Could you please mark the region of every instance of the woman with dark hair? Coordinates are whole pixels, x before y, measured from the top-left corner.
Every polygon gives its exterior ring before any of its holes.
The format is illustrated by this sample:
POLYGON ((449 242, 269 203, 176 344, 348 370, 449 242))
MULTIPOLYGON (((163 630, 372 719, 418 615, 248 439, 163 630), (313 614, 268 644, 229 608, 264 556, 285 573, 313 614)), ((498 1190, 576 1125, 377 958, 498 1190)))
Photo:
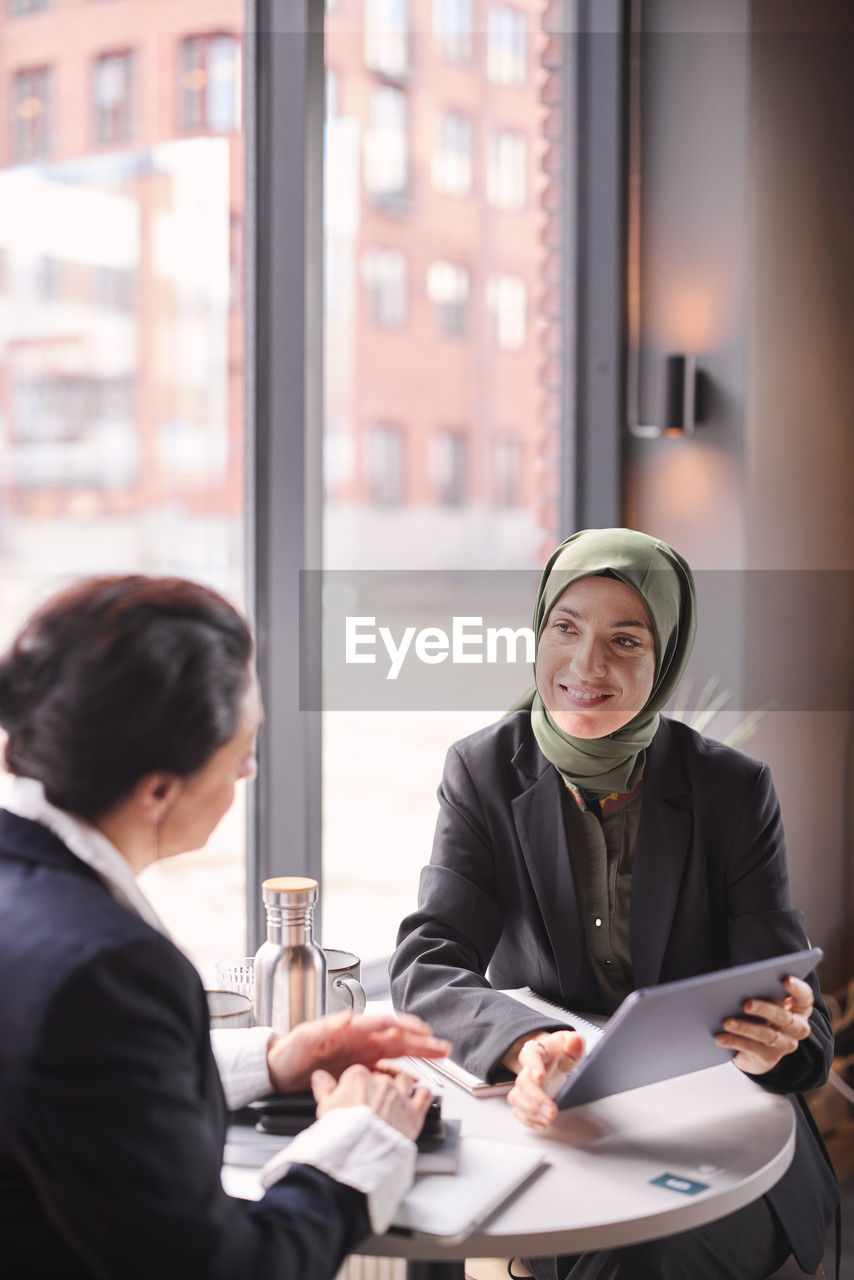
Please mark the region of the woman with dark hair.
POLYGON ((152 861, 202 846, 233 800, 235 784, 254 771, 254 741, 263 714, 252 668, 252 640, 243 617, 217 593, 188 581, 137 576, 85 580, 48 601, 26 624, 0 662, 0 724, 7 731, 6 763, 13 776, 9 799, 0 814, 0 1192, 0 1271, 11 1278, 228 1280, 334 1274, 347 1251, 370 1230, 383 1231, 412 1178, 417 1136, 431 1098, 406 1075, 369 1070, 385 1055, 441 1056, 448 1050, 419 1019, 342 1016, 303 1024, 281 1038, 265 1027, 219 1034, 231 1050, 223 1084, 232 1107, 271 1090, 313 1088, 321 1119, 273 1158, 262 1174, 267 1193, 252 1206, 229 1200, 219 1184, 227 1106, 212 1050, 205 993, 192 965, 169 940, 133 878, 152 861))
MULTIPOLYGON (((520 1122, 543 1131, 557 1113, 552 1097, 579 1058, 584 1042, 567 1025, 548 1021, 498 990, 527 986, 568 1009, 610 1015, 631 990, 806 948, 800 913, 791 908, 780 810, 767 767, 660 715, 686 669, 696 630, 695 588, 689 565, 666 544, 633 530, 613 529, 576 533, 557 548, 543 572, 535 608, 535 691, 505 718, 450 748, 439 793, 440 810, 431 863, 423 870, 417 910, 402 923, 391 968, 395 1006, 428 1017, 467 1068, 490 1079, 507 1069, 516 1076, 508 1100, 520 1122)), ((634 1247, 568 1258, 530 1260, 540 1280, 761 1280, 793 1253, 805 1270, 815 1273, 838 1198, 835 1180, 805 1105, 798 1108, 796 1153, 787 1174, 762 1200, 707 1227, 634 1247)), ((799 1093, 824 1082, 832 1056, 832 1034, 814 974, 807 983, 789 977, 783 1002, 747 1001, 745 1018, 728 1019, 717 1040, 735 1051, 734 1064, 774 1093, 799 1093)))

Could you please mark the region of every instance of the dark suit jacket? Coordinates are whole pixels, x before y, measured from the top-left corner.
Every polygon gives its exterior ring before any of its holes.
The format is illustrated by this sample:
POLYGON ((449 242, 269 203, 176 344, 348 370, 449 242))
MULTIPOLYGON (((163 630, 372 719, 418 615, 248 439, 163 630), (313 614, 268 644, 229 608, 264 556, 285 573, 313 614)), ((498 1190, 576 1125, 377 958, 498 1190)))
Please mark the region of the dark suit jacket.
MULTIPOLYGON (((418 909, 403 922, 390 969, 395 1006, 420 1015, 454 1044, 454 1057, 475 1072, 488 1077, 515 1039, 543 1027, 543 1019, 492 988, 527 986, 569 1008, 599 1013, 599 994, 584 937, 567 844, 561 778, 537 747, 526 711, 508 717, 451 747, 439 791, 440 811, 431 862, 422 873, 418 909)), ((767 767, 698 734, 678 722, 663 719, 647 754, 632 886, 631 939, 634 986, 650 985, 807 947, 800 916, 790 905, 781 815, 767 767)), ((768 1195, 803 1266, 815 1271, 838 1194, 830 1167, 805 1115, 798 1109, 798 1146, 791 1170, 768 1195)), ((829 1018, 813 975, 816 1004, 810 1037, 760 1082, 775 1092, 801 1091, 824 1082, 833 1055, 829 1018)))
POLYGON ((307 1166, 296 1166, 255 1205, 227 1198, 219 1182, 227 1112, 209 1038, 206 998, 195 969, 173 945, 111 896, 98 877, 42 826, 0 810, 0 1273, 15 1280, 54 1277, 61 1280, 259 1280, 263 1277, 332 1277, 345 1254, 369 1231, 365 1197, 307 1166))

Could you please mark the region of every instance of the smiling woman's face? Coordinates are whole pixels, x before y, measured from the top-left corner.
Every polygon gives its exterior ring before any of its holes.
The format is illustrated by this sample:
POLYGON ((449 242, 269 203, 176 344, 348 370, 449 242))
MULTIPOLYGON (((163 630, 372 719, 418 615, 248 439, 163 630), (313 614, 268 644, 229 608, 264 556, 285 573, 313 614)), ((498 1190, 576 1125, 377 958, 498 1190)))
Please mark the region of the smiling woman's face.
POLYGON ((598 738, 614 732, 630 721, 646 704, 653 686, 656 667, 655 643, 649 617, 640 596, 624 582, 608 577, 588 577, 571 584, 552 607, 538 645, 536 665, 536 684, 541 697, 559 728, 577 738, 598 738))

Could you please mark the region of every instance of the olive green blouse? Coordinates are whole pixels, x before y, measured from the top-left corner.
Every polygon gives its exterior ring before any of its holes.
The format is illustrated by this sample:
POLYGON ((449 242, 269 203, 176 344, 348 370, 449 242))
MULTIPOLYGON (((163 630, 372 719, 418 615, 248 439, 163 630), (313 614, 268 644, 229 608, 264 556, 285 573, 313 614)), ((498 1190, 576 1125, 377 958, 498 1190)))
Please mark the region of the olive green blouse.
POLYGON ((631 887, 635 848, 640 815, 642 782, 626 795, 611 795, 598 800, 566 780, 564 812, 571 866, 580 905, 587 948, 602 999, 602 1011, 610 1015, 633 989, 630 938, 631 887))

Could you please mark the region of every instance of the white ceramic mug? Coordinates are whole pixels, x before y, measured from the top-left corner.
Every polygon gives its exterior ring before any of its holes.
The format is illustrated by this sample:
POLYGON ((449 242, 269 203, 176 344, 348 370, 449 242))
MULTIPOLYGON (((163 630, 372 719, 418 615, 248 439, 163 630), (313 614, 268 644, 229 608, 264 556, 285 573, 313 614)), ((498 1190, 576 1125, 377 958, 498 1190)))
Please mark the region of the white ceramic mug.
POLYGON ((359 980, 360 974, 360 958, 346 951, 324 948, 327 964, 327 1015, 351 1008, 355 1014, 363 1013, 366 1005, 366 996, 359 980))
POLYGON ((248 996, 238 992, 222 990, 206 990, 211 1029, 232 1029, 253 1026, 253 1000, 248 996))

